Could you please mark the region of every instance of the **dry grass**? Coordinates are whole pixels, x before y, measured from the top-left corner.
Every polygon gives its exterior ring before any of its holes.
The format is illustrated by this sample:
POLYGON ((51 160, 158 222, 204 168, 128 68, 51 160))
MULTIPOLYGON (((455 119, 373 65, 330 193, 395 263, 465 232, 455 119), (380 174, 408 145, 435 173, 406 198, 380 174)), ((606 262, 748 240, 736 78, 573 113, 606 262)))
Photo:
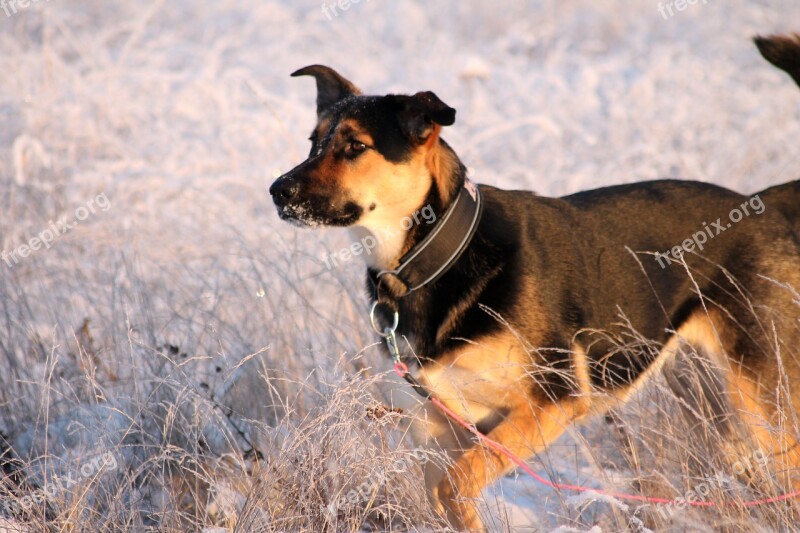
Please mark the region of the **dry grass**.
MULTIPOLYGON (((373 421, 366 413, 380 404, 373 365, 379 354, 366 322, 361 264, 327 272, 319 257, 348 243, 340 236, 297 232, 277 220, 265 191, 273 173, 302 159, 313 118, 313 85, 288 79, 288 73, 310 62, 330 63, 369 91, 435 90, 460 113, 447 138, 476 172, 476 181, 555 196, 595 186, 668 176, 705 179, 747 192, 796 177, 796 87, 764 63, 746 39, 752 34, 793 29, 799 4, 788 0, 703 5, 665 22, 649 0, 547 0, 534 4, 508 0, 482 4, 431 0, 423 9, 414 3, 364 2, 330 22, 314 3, 177 0, 122 3, 96 0, 41 1, 11 18, 0 13, 0 249, 13 249, 102 191, 112 206, 10 269, 0 262, 0 531, 187 531, 447 529, 434 518, 422 493, 419 468, 402 460, 414 452, 400 414, 373 421), (82 475, 68 488, 56 480, 82 475), (338 503, 355 489, 354 502, 338 503)), ((681 496, 708 475, 733 473, 734 458, 709 453, 728 442, 705 412, 695 417, 661 377, 611 416, 574 429, 530 463, 560 480, 666 496, 681 496)), ((494 531, 526 525, 536 530, 769 530, 796 523, 790 507, 694 509, 663 516, 639 505, 559 493, 510 475, 485 493, 480 510, 494 531)), ((754 485, 735 476, 708 496, 734 502, 782 491, 771 464, 754 485)))
MULTIPOLYGON (((136 265, 121 260, 115 273, 125 280, 112 286, 95 286, 98 297, 104 289, 116 293, 108 309, 98 304, 90 318, 79 320, 74 331, 37 332, 37 324, 50 318, 61 325, 68 320, 47 315, 57 305, 31 299, 11 278, 2 279, 3 329, 10 333, 2 345, 0 425, 3 448, 0 513, 34 531, 202 530, 214 526, 241 531, 334 530, 356 531, 369 525, 382 529, 438 524, 428 505, 417 462, 409 459, 410 450, 401 415, 375 416, 382 404, 361 352, 328 359, 311 348, 305 355, 288 349, 311 341, 341 346, 340 328, 320 318, 319 309, 287 315, 282 308, 312 297, 309 286, 302 292, 289 280, 284 291, 258 297, 263 316, 239 308, 241 273, 225 272, 212 288, 204 270, 148 282, 138 274, 136 265), (236 329, 256 317, 277 325, 265 333, 273 342, 257 350, 236 329), (196 285, 212 292, 226 292, 232 306, 222 301, 206 312, 196 312, 196 285), (110 452, 115 462, 84 477, 79 475, 84 465, 110 452), (63 477, 81 477, 76 484, 57 485, 63 477), (347 499, 352 488, 359 491, 355 502, 347 499)), ((255 278, 275 267, 265 254, 249 256, 255 278)), ((48 283, 69 284, 73 272, 50 272, 48 283)))
MULTIPOLYGON (((45 339, 32 318, 49 306, 30 300, 13 281, 2 281, 3 329, 11 334, 3 344, 1 427, 3 434, 2 502, 7 502, 5 516, 24 531, 197 531, 332 531, 446 529, 426 501, 419 463, 421 456, 405 436, 408 421, 403 413, 380 413, 382 401, 375 383, 384 378, 370 370, 368 360, 379 355, 374 344, 332 360, 311 350, 304 359, 288 351, 309 326, 325 332, 313 313, 289 316, 279 312, 292 298, 309 299, 311 289, 287 280, 284 293, 275 299, 273 322, 307 320, 312 325, 279 326, 286 337, 255 351, 236 333, 234 321, 245 320, 234 306, 219 305, 209 316, 180 314, 195 283, 208 283, 203 274, 161 280, 156 290, 137 273, 135 265, 118 263, 117 297, 105 313, 99 305, 90 320, 79 321, 75 331, 53 331, 45 339), (57 481, 77 477, 72 487, 57 481), (94 460, 106 456, 102 468, 94 460)), ((704 500, 729 502, 726 508, 676 509, 548 491, 529 483, 499 501, 519 502, 547 515, 542 523, 608 530, 661 531, 706 530, 749 531, 781 529, 799 518, 790 503, 748 508, 736 504, 789 491, 775 475, 776 468, 745 435, 720 423, 719 416, 695 398, 710 380, 698 354, 686 354, 666 374, 680 380, 687 392, 679 398, 661 377, 607 417, 572 431, 533 463, 556 477, 565 475, 590 486, 670 498, 701 490, 704 500), (570 465, 570 452, 581 456, 570 465)), ((496 501, 508 481, 479 504, 492 529, 506 530, 513 521, 496 501)), ((627 344, 646 350, 657 348, 632 334, 627 344)), ((266 257, 253 253, 249 262, 273 269, 266 257)), ((323 340, 337 346, 340 333, 331 327, 323 340)), ((236 294, 236 279, 222 278, 228 293, 236 294)), ((426 452, 423 460, 445 461, 439 454, 426 452)), ((794 412, 783 418, 793 428, 794 412)))

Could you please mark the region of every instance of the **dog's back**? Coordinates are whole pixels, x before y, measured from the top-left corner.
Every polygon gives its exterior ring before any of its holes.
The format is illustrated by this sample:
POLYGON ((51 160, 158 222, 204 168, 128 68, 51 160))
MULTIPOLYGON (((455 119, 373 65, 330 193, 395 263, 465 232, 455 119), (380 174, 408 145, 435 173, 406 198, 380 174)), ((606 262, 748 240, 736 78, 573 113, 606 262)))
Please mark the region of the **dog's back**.
POLYGON ((800 242, 800 180, 779 185, 769 188, 761 192, 760 196, 767 206, 778 209, 792 224, 796 237, 800 242))
MULTIPOLYGON (((787 72, 800 87, 800 35, 789 36, 756 37, 754 41, 763 57, 775 66, 787 72)), ((780 210, 790 221, 793 225, 795 233, 800 241, 800 180, 772 187, 759 194, 768 207, 780 210)))

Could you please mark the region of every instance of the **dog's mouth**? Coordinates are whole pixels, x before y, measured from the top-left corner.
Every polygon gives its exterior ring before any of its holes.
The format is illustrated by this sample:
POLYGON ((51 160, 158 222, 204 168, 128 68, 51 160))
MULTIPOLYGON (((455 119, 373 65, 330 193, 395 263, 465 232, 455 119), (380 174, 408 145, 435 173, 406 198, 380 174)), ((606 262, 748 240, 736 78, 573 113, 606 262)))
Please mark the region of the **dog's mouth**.
POLYGON ((299 203, 280 206, 276 206, 280 218, 298 227, 311 228, 327 226, 342 227, 350 226, 356 223, 362 215, 362 208, 353 202, 347 202, 341 209, 335 210, 317 208, 312 202, 307 201, 299 203))

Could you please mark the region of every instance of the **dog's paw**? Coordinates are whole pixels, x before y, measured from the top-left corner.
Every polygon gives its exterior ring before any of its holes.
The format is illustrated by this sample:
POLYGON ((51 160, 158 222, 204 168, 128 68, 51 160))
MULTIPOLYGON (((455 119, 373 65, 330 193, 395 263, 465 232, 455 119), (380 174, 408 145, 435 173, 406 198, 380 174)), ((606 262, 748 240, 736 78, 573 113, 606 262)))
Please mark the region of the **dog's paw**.
POLYGON ((459 492, 447 476, 439 483, 434 492, 438 503, 437 510, 445 516, 453 527, 459 531, 484 532, 485 528, 481 519, 474 505, 469 499, 465 499, 461 497, 459 492))

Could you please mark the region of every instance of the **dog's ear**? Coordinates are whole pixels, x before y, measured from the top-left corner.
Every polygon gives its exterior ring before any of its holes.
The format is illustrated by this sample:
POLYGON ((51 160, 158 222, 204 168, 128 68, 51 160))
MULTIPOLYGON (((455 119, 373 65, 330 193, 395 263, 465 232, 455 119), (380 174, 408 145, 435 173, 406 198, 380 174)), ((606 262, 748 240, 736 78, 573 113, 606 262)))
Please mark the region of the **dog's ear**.
POLYGON ((351 95, 360 95, 361 91, 356 86, 332 69, 322 65, 312 65, 300 69, 290 74, 294 77, 307 75, 315 77, 317 88, 317 112, 318 116, 322 116, 333 104, 351 95))
POLYGON ((430 135, 440 126, 451 126, 455 121, 456 110, 448 106, 431 91, 423 91, 412 96, 398 95, 394 97, 399 104, 398 119, 402 130, 411 141, 421 144, 427 141, 430 135))

